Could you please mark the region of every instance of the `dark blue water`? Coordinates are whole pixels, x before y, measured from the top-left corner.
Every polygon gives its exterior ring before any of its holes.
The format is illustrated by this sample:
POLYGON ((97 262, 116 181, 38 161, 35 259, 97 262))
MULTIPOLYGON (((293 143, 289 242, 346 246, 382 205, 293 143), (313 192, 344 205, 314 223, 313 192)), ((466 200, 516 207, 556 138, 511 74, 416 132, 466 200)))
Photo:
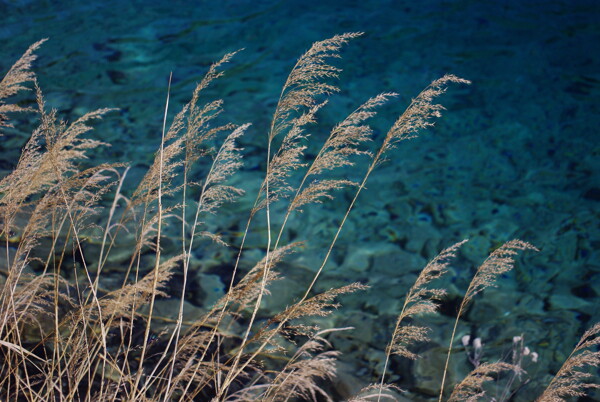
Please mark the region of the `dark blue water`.
MULTIPOLYGON (((452 86, 442 101, 448 110, 435 126, 418 138, 401 144, 374 176, 348 224, 321 288, 360 280, 373 286, 368 293, 346 299, 344 313, 326 324, 375 327, 371 333, 336 341, 363 381, 370 382, 381 368, 381 354, 405 293, 419 269, 441 249, 463 238, 470 238, 449 280, 450 300, 460 298, 474 269, 492 249, 515 237, 532 243, 542 251, 526 253, 511 273, 477 299, 464 320, 460 334, 480 335, 489 347, 490 360, 500 356, 515 335, 524 334, 530 347, 540 354, 540 363, 527 369, 539 379, 556 370, 584 330, 599 320, 600 265, 598 261, 600 196, 599 164, 600 144, 600 4, 596 1, 433 1, 182 1, 0 1, 0 71, 5 71, 31 43, 48 36, 34 68, 49 105, 68 121, 98 107, 119 107, 120 111, 96 126, 95 136, 113 145, 92 155, 95 162, 132 162, 134 179, 149 164, 158 145, 168 77, 173 71, 172 114, 188 100, 195 85, 211 64, 225 53, 242 48, 224 77, 206 92, 206 98, 224 98, 227 121, 254 124, 243 141, 247 153, 245 172, 250 177, 264 167, 265 134, 284 80, 297 59, 313 42, 344 32, 365 32, 345 49, 337 65, 344 69, 339 82, 341 90, 321 113, 308 150, 312 153, 328 130, 363 101, 379 92, 399 92, 398 100, 384 108, 373 124, 378 140, 411 99, 430 82, 448 72, 473 81, 471 86, 452 86)), ((290 225, 299 239, 311 239, 310 255, 292 258, 292 263, 312 270, 345 206, 347 195, 337 208, 333 204, 306 212, 290 225)), ((7 171, 27 136, 15 129, 2 139, 3 169, 7 171)), ((430 321, 434 346, 447 344, 450 318, 430 321)), ((407 387, 404 363, 395 363, 393 379, 407 387)), ((449 302, 444 311, 449 317, 455 307, 449 302)), ((240 205, 240 223, 247 216, 240 205)))

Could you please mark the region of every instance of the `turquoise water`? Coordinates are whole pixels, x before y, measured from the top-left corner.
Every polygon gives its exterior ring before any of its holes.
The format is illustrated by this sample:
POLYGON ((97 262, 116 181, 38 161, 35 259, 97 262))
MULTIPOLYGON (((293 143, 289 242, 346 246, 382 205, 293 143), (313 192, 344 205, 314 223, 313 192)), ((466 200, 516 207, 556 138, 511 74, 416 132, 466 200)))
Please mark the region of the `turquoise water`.
MULTIPOLYGON (((49 105, 68 121, 98 107, 119 107, 120 111, 96 126, 95 136, 113 145, 92 155, 95 161, 132 162, 131 181, 139 178, 158 145, 169 72, 173 72, 172 111, 188 101, 194 87, 211 64, 227 52, 243 48, 223 78, 206 92, 207 98, 224 98, 227 121, 254 124, 243 140, 247 160, 241 182, 255 178, 264 166, 265 136, 282 85, 294 62, 314 42, 342 32, 365 31, 364 37, 355 40, 342 52, 340 88, 311 131, 315 144, 336 123, 366 99, 381 92, 399 92, 398 100, 385 107, 373 123, 378 140, 413 96, 433 80, 448 72, 473 81, 470 86, 452 86, 443 100, 445 116, 419 138, 402 143, 371 180, 340 240, 335 256, 320 285, 323 289, 357 280, 371 285, 371 291, 344 299, 345 309, 324 324, 357 327, 356 332, 331 338, 335 347, 343 351, 347 372, 368 383, 382 367, 382 354, 404 295, 421 267, 443 248, 463 238, 470 238, 453 270, 443 317, 430 320, 434 348, 423 347, 424 356, 446 344, 455 300, 462 294, 475 267, 500 243, 515 238, 533 243, 541 252, 526 254, 496 288, 479 296, 465 318, 460 333, 482 337, 491 360, 505 352, 513 336, 523 334, 542 362, 527 368, 531 375, 543 381, 558 368, 584 330, 600 319, 599 207, 600 39, 600 4, 596 1, 310 1, 127 1, 0 1, 0 71, 5 71, 31 43, 48 36, 34 68, 49 105)), ((350 195, 320 209, 308 210, 290 225, 290 239, 310 239, 307 251, 289 262, 303 272, 313 270, 350 195)), ((410 367, 399 358, 392 366, 392 380, 414 392, 419 379, 427 375, 427 362, 410 367)), ((17 130, 8 132, 0 144, 3 173, 10 171, 26 136, 17 130)), ((228 209, 229 216, 218 229, 233 237, 232 222, 246 220, 246 202, 228 209)), ((210 268, 216 294, 222 287, 218 277, 226 274, 210 268)), ((298 290, 280 285, 289 299, 273 299, 286 304, 298 290)), ((215 296, 209 293, 195 302, 199 306, 215 296)), ((305 274, 288 273, 298 283, 305 274)))

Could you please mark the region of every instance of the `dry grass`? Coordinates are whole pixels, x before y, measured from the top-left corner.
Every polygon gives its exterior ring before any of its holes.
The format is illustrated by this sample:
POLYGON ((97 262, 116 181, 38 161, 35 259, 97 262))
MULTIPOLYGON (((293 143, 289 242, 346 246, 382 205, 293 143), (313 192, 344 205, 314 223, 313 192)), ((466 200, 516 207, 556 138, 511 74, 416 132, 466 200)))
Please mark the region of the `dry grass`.
MULTIPOLYGON (((107 109, 92 111, 71 124, 58 120, 56 111, 47 109, 31 68, 41 41, 31 46, 0 81, 0 126, 9 126, 12 112, 36 114, 39 120, 13 172, 0 181, 1 238, 5 246, 5 263, 0 272, 4 279, 0 295, 0 396, 1 400, 128 400, 332 400, 326 382, 334 377, 336 355, 326 337, 352 328, 324 329, 305 324, 313 317, 327 315, 338 306, 337 296, 366 289, 357 282, 316 294, 314 286, 325 268, 345 224, 369 178, 397 144, 433 124, 443 108, 434 101, 451 84, 469 83, 451 74, 434 81, 417 96, 395 122, 374 152, 364 145, 373 139, 367 120, 396 94, 385 92, 368 100, 332 129, 315 158, 307 162, 305 153, 309 125, 315 123, 327 96, 339 90, 334 81, 341 69, 331 64, 343 46, 361 34, 351 33, 316 42, 298 61, 285 82, 267 136, 266 171, 238 244, 227 293, 194 322, 183 321, 192 253, 203 237, 226 246, 219 234, 208 231, 203 223, 209 214, 219 216, 222 206, 243 195, 243 191, 227 183, 244 162, 238 142, 250 126, 216 125, 215 118, 223 113, 222 99, 202 103, 203 91, 223 75, 223 69, 236 53, 228 54, 211 66, 189 101, 168 125, 169 90, 167 94, 161 144, 150 167, 130 198, 122 194, 129 168, 119 165, 102 165, 82 170, 79 163, 95 148, 108 145, 87 137, 92 122, 111 112, 107 109), (346 189, 354 193, 323 260, 300 298, 266 320, 258 320, 262 301, 272 281, 282 278, 277 268, 289 253, 301 251, 301 243, 282 244, 288 221, 298 217, 296 212, 333 198, 335 192, 346 189), (166 289, 176 272, 182 279, 178 306, 169 329, 158 333, 153 324, 162 320, 155 312, 157 298, 168 296, 166 289), (256 218, 266 220, 267 236, 263 255, 250 270, 242 270, 241 261, 256 218), (105 271, 113 268, 110 257, 120 243, 131 241, 131 253, 120 285, 107 290, 99 286, 105 271), (341 168, 355 165, 356 157, 369 159, 360 182, 331 177, 341 168), (10 103, 9 97, 34 86, 37 110, 10 103), (176 251, 163 245, 166 226, 181 225, 176 251), (195 175, 195 163, 208 160, 209 169, 202 178, 195 175), (284 211, 283 216, 273 220, 276 209, 284 211), (99 205, 108 203, 112 206, 104 213, 99 205)), ((417 360, 414 343, 427 341, 430 329, 413 323, 414 316, 435 313, 445 291, 432 283, 446 273, 451 258, 458 254, 462 241, 441 252, 423 270, 407 294, 386 351, 385 369, 379 383, 366 388, 353 401, 393 400, 397 390, 385 381, 391 355, 417 360)), ((580 368, 599 365, 597 323, 582 339, 540 399, 552 401, 585 394, 590 376, 580 368)), ((440 401, 445 395, 446 376, 459 319, 476 295, 513 267, 516 252, 534 247, 515 239, 496 249, 477 271, 461 303, 450 340, 445 368, 440 367, 440 401)), ((486 395, 484 384, 506 371, 521 373, 523 368, 502 361, 480 364, 450 391, 449 400, 475 400, 486 395)))

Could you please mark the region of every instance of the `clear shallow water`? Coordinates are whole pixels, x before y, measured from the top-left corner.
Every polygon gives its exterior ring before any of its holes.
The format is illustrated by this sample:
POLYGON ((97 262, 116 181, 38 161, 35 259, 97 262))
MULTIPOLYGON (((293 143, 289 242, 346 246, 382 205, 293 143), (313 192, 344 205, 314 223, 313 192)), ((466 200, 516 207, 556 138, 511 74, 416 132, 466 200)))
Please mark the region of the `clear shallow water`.
MULTIPOLYGON (((315 140, 367 98, 387 90, 400 93, 398 101, 385 108, 373 124, 380 137, 414 95, 434 79, 448 72, 472 80, 470 87, 452 87, 443 102, 448 109, 432 130, 400 146, 371 182, 338 246, 336 258, 322 284, 323 288, 361 279, 373 286, 369 293, 346 299, 344 314, 332 321, 333 325, 377 326, 370 334, 347 335, 335 345, 346 351, 363 380, 376 371, 402 297, 421 266, 444 247, 466 237, 471 239, 452 273, 450 296, 458 297, 465 290, 470 273, 492 248, 509 239, 520 238, 536 245, 542 251, 525 255, 513 272, 501 281, 499 291, 490 291, 478 298, 465 320, 463 331, 476 333, 498 353, 514 334, 524 333, 547 363, 533 370, 539 376, 556 369, 584 329, 599 320, 600 277, 598 219, 600 197, 598 124, 600 104, 600 26, 600 5, 595 1, 418 1, 321 1, 183 2, 148 2, 0 1, 0 70, 5 71, 31 43, 45 36, 51 39, 41 48, 35 68, 49 104, 69 120, 98 107, 119 107, 122 111, 98 125, 94 135, 114 145, 95 154, 97 161, 131 161, 142 171, 158 145, 168 74, 174 72, 173 105, 183 104, 209 65, 227 52, 243 48, 224 79, 211 88, 205 96, 225 99, 226 118, 236 123, 254 123, 245 139, 247 176, 264 166, 264 136, 282 84, 296 59, 313 42, 342 32, 363 31, 365 36, 348 45, 338 65, 344 69, 340 82, 341 94, 334 96, 313 131, 315 140)), ((302 238, 311 238, 311 251, 292 263, 310 270, 320 254, 320 238, 328 238, 342 206, 331 205, 305 212, 291 227, 302 238)), ((26 137, 13 131, 2 142, 3 170, 9 169, 26 137)), ((445 345, 449 330, 443 318, 434 327, 433 341, 445 345)), ((407 377, 397 362, 395 377, 404 386, 407 377)), ((231 210, 246 219, 243 204, 231 210)))

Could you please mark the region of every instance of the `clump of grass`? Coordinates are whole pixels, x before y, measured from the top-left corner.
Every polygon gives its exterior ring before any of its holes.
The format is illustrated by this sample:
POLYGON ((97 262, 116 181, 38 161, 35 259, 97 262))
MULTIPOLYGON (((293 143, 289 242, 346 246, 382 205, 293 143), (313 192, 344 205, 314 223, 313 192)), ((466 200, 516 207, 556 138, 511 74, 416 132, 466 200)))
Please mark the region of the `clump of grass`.
MULTIPOLYGON (((223 100, 202 101, 203 91, 222 75, 234 52, 212 65, 193 93, 192 98, 167 125, 170 89, 167 93, 160 146, 149 169, 129 198, 121 194, 129 167, 117 164, 80 168, 80 162, 95 148, 108 145, 86 137, 92 122, 111 112, 110 108, 93 111, 71 123, 58 120, 56 110, 48 110, 30 67, 43 40, 32 45, 0 81, 0 126, 10 126, 11 113, 36 113, 40 122, 29 139, 13 172, 0 180, 0 236, 5 246, 5 263, 0 272, 4 278, 0 298, 0 397, 5 400, 303 400, 332 399, 323 381, 334 378, 336 356, 325 335, 352 328, 319 328, 305 323, 312 317, 330 315, 339 295, 365 290, 365 286, 356 282, 318 293, 314 290, 348 218, 370 176, 400 141, 412 138, 432 124, 444 108, 434 101, 451 84, 469 84, 466 80, 447 74, 426 87, 397 119, 374 152, 364 145, 374 139, 367 122, 395 93, 382 93, 366 101, 335 126, 312 161, 304 156, 309 125, 314 124, 327 96, 339 90, 334 81, 341 70, 330 62, 339 57, 340 49, 361 33, 348 33, 315 43, 297 62, 284 85, 266 139, 266 172, 248 215, 232 266, 231 280, 224 296, 192 322, 183 321, 192 254, 203 237, 226 247, 224 239, 204 226, 207 215, 219 215, 221 207, 245 193, 228 182, 244 163, 239 141, 251 125, 214 124, 223 111, 223 100), (281 278, 278 267, 288 254, 300 251, 301 243, 282 244, 287 224, 303 208, 313 208, 346 188, 354 194, 321 262, 300 298, 265 321, 258 320, 262 301, 273 281, 281 278), (169 319, 156 315, 156 299, 169 296, 166 289, 176 273, 183 279, 171 328, 158 333, 153 324, 169 319), (256 219, 264 219, 268 231, 263 255, 250 270, 241 269, 242 258, 256 219), (114 264, 109 258, 121 242, 132 240, 131 253, 120 286, 102 288, 101 279, 114 264), (341 168, 355 165, 358 157, 369 159, 360 181, 331 177, 341 168), (35 89, 37 110, 10 103, 8 98, 32 84, 35 89), (164 248, 165 226, 181 226, 176 247, 164 248), (200 178, 195 167, 199 160, 208 161, 208 171, 200 178), (275 202, 284 204, 282 219, 273 219, 275 202), (109 201, 108 212, 99 206, 109 201), (99 241, 87 244, 94 235, 99 241)), ((394 385, 385 382, 391 354, 415 360, 414 343, 427 341, 428 328, 411 323, 416 315, 435 313, 446 291, 431 284, 446 273, 448 265, 464 241, 443 250, 423 270, 407 294, 386 352, 386 362, 380 382, 367 388, 353 400, 393 399, 394 385)), ((587 332, 540 400, 560 400, 565 396, 583 396, 587 388, 596 387, 579 368, 598 365, 598 324, 587 332)), ((514 266, 514 253, 534 247, 516 239, 496 249, 477 271, 459 308, 444 367, 440 367, 440 400, 444 398, 446 375, 458 322, 473 297, 514 266)), ((484 383, 503 371, 522 372, 520 367, 502 361, 481 364, 452 389, 449 400, 472 400, 485 394, 484 383)))

